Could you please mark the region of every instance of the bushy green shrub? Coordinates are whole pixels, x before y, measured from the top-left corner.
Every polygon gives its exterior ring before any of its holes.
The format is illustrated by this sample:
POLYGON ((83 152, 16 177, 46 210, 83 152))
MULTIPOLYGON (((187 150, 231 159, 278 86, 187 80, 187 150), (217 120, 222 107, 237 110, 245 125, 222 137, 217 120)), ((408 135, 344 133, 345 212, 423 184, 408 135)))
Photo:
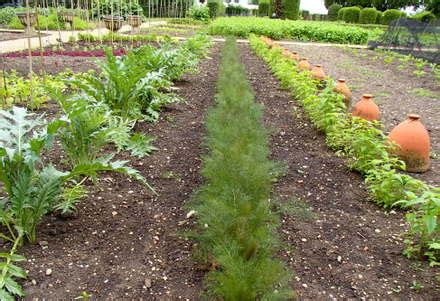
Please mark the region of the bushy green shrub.
POLYGON ((269 12, 270 4, 268 0, 261 0, 258 5, 258 15, 264 17, 269 15, 269 12))
POLYGON ((308 20, 310 17, 310 12, 307 10, 303 10, 302 13, 302 17, 304 20, 308 20))
POLYGON ((231 5, 227 7, 226 8, 226 15, 231 16, 245 16, 249 15, 250 11, 248 8, 243 7, 239 5, 231 5))
POLYGON ((343 8, 339 9, 337 17, 338 22, 339 21, 343 21, 344 19, 344 13, 346 9, 346 7, 341 7, 343 8))
POLYGON ((366 24, 373 24, 376 22, 377 16, 378 11, 374 8, 366 8, 362 9, 360 14, 359 23, 366 24))
POLYGON ((299 17, 299 13, 300 1, 298 0, 282 0, 282 17, 285 18, 293 20, 297 20, 299 17))
POLYGON ((432 13, 429 11, 425 11, 421 12, 412 16, 412 19, 415 19, 419 21, 428 23, 432 22, 436 20, 436 16, 432 13))
POLYGON ((382 24, 382 20, 383 12, 379 11, 377 11, 377 15, 376 17, 375 24, 382 24))
POLYGON ((348 23, 359 23, 360 12, 361 12, 360 8, 358 7, 348 7, 344 10, 343 19, 344 21, 348 23))
POLYGON ((330 21, 334 21, 338 20, 338 13, 339 11, 342 7, 342 5, 335 3, 328 8, 328 18, 330 21))
POLYGON ((383 13, 381 21, 383 25, 388 25, 393 21, 405 16, 407 15, 403 12, 399 10, 395 9, 390 9, 383 12, 383 13))
POLYGON ((219 9, 220 4, 219 3, 217 0, 209 0, 207 4, 207 6, 209 10, 209 15, 211 19, 215 19, 217 16, 219 9))
POLYGON ((209 13, 209 8, 205 6, 194 6, 190 8, 187 14, 188 17, 194 20, 205 22, 207 22, 209 21, 210 11, 209 13))
MULTIPOLYGON (((49 30, 59 30, 57 29, 63 30, 67 29, 66 23, 60 21, 55 13, 52 13, 47 16, 40 15, 38 17, 38 22, 39 26, 35 25, 36 29, 44 30, 48 29, 49 30)), ((88 23, 80 18, 75 16, 73 19, 73 27, 77 30, 84 30, 94 28, 94 23, 88 23)), ((24 29, 24 27, 16 16, 9 22, 8 26, 9 28, 18 29, 24 29)))
POLYGON ((0 9, 0 24, 4 24, 5 25, 11 22, 11 21, 15 16, 15 11, 14 9, 10 7, 8 7, 0 9))
POLYGON ((245 37, 252 33, 267 36, 277 40, 282 39, 293 39, 303 41, 309 41, 330 42, 348 44, 366 44, 370 36, 376 37, 378 33, 381 35, 382 31, 363 29, 357 26, 351 26, 347 24, 342 25, 328 22, 326 23, 320 22, 283 20, 252 17, 232 17, 228 18, 218 18, 208 26, 208 33, 214 35, 231 35, 245 37))

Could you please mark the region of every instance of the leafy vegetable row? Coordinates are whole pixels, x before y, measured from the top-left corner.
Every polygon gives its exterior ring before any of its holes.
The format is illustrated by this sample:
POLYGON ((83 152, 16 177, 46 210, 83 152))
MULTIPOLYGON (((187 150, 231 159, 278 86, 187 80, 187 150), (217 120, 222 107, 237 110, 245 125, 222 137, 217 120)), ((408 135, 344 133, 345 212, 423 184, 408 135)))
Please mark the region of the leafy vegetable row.
POLYGON ((231 35, 243 37, 249 36, 250 34, 263 35, 277 40, 282 39, 291 39, 303 41, 328 42, 347 44, 366 44, 369 39, 374 38, 383 32, 380 30, 369 30, 354 26, 345 26, 329 22, 296 21, 272 19, 252 17, 229 17, 227 18, 218 18, 211 23, 208 28, 208 32, 213 35, 231 35))
POLYGON ((262 57, 268 64, 275 75, 280 79, 282 86, 292 92, 292 94, 302 105, 315 126, 326 134, 328 146, 348 158, 349 167, 360 172, 365 175, 365 182, 375 201, 384 207, 399 206, 408 208, 407 218, 410 228, 406 241, 407 247, 405 252, 407 256, 424 255, 428 257, 432 265, 437 265, 440 257, 440 188, 430 186, 405 174, 397 171, 405 169, 405 164, 400 160, 390 153, 390 144, 386 136, 381 129, 382 125, 378 122, 371 122, 352 116, 348 113, 341 96, 333 91, 334 83, 331 79, 327 81, 323 90, 318 89, 316 81, 311 78, 309 71, 301 72, 297 67, 296 62, 283 56, 281 49, 269 48, 267 44, 253 34, 249 39, 252 47, 258 56, 262 57))
POLYGON ((129 53, 125 56, 115 57, 110 50, 106 51, 107 61, 99 63, 101 74, 88 73, 72 76, 65 83, 45 86, 50 93, 50 98, 57 101, 62 110, 62 116, 47 122, 43 117, 30 113, 24 108, 13 106, 11 110, 0 110, 0 181, 2 185, 2 196, 0 204, 0 221, 7 231, 0 234, 1 238, 13 244, 10 252, 0 254, 5 261, 0 263, 0 300, 12 300, 14 295, 23 296, 24 292, 14 278, 25 278, 27 273, 13 263, 24 259, 15 253, 17 248, 27 241, 34 243, 37 239, 37 227, 46 213, 57 210, 64 214, 74 211, 77 203, 87 195, 86 181, 90 179, 93 183, 97 181, 100 171, 114 171, 124 173, 146 185, 154 192, 140 172, 127 166, 128 161, 114 160, 116 153, 122 150, 130 151, 134 156, 142 157, 152 152, 151 138, 140 133, 130 133, 136 122, 141 119, 153 121, 157 119, 161 105, 178 99, 167 92, 172 81, 181 77, 184 73, 194 70, 198 59, 205 55, 210 42, 205 36, 196 36, 180 46, 167 44, 158 49, 148 46, 144 46, 129 53), (46 153, 51 150, 55 139, 59 140, 65 156, 63 164, 64 170, 60 169, 59 158, 45 158, 46 153), (114 151, 103 155, 103 149, 108 146, 114 151), (67 85, 74 89, 66 89, 67 85), (73 94, 67 95, 70 90, 73 94))
POLYGON ((198 215, 199 230, 195 237, 201 242, 200 249, 213 269, 207 276, 208 295, 214 299, 229 300, 287 300, 294 294, 289 287, 289 274, 285 269, 282 262, 273 258, 279 245, 276 233, 277 221, 278 217, 271 210, 272 205, 270 197, 271 185, 279 166, 269 159, 268 132, 261 124, 262 106, 255 103, 252 91, 240 62, 235 40, 228 38, 224 47, 215 106, 208 114, 206 143, 210 152, 204 159, 204 165, 202 173, 206 181, 198 193, 193 207, 198 215))

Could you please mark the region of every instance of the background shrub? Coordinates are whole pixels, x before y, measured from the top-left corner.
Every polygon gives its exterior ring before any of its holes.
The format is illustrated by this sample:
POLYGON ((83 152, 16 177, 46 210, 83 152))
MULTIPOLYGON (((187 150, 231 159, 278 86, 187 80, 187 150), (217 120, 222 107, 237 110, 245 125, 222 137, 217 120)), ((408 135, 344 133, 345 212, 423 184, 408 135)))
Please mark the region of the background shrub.
POLYGON ((226 15, 231 16, 245 16, 249 15, 250 11, 250 10, 246 8, 239 5, 234 5, 226 7, 226 15))
POLYGON ((299 18, 299 14, 300 0, 282 0, 282 17, 285 18, 293 20, 297 20, 299 18))
POLYGON ((376 21, 378 11, 374 8, 365 8, 361 10, 359 19, 359 23, 366 24, 374 24, 376 21))
POLYGON ((358 23, 359 21, 360 13, 361 11, 359 7, 348 7, 344 10, 343 19, 344 21, 348 23, 358 23))
POLYGON ((328 18, 330 21, 334 21, 338 20, 338 13, 339 11, 342 7, 342 5, 335 3, 328 8, 328 18))
POLYGON ((8 7, 0 9, 0 24, 9 24, 14 17, 15 17, 15 13, 14 9, 10 7, 8 7))
POLYGON ((377 14, 375 23, 378 24, 382 24, 382 18, 383 12, 379 11, 377 11, 377 14))
MULTIPOLYGON (((38 17, 39 27, 35 26, 36 29, 44 30, 48 29, 49 30, 58 30, 58 29, 62 30, 69 29, 69 26, 65 23, 60 21, 55 13, 52 13, 47 16, 40 15, 38 17)), ((88 23, 80 18, 75 16, 73 19, 73 27, 77 30, 83 30, 87 29, 94 28, 93 23, 88 23)), ((15 15, 14 18, 9 22, 8 27, 14 29, 24 29, 24 27, 19 20, 15 15)))
POLYGON ((307 10, 303 10, 302 13, 301 13, 304 20, 308 20, 310 17, 310 12, 307 10))
POLYGON ((258 5, 258 12, 259 16, 269 16, 270 4, 268 0, 261 0, 258 5))
POLYGON ((346 7, 342 7, 338 12, 337 19, 339 21, 343 21, 344 17, 344 13, 346 9, 346 7))
POLYGON ((208 22, 209 20, 209 8, 205 6, 194 6, 190 8, 187 14, 187 16, 195 20, 204 22, 208 22))
POLYGON ((396 9, 390 9, 383 12, 383 13, 381 21, 383 25, 389 25, 390 23, 391 22, 400 18, 406 16, 406 14, 396 9))
POLYGON ((219 5, 220 5, 218 1, 216 0, 209 0, 207 4, 207 6, 209 10, 209 15, 211 19, 215 19, 217 17, 219 9, 219 5))
POLYGON ((424 11, 412 16, 412 18, 417 20, 423 22, 429 23, 436 20, 436 16, 432 13, 429 11, 424 11))

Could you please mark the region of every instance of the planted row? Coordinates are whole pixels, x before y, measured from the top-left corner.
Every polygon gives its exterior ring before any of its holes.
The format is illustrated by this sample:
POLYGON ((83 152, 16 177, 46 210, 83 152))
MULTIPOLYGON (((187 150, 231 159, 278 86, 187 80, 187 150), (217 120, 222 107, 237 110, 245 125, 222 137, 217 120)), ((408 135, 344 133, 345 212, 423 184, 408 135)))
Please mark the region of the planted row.
POLYGON ((62 86, 46 86, 52 100, 56 100, 61 108, 61 115, 49 122, 19 107, 13 107, 9 111, 0 110, 0 178, 3 197, 0 208, 0 221, 6 232, 0 235, 6 241, 12 245, 10 252, 0 254, 6 260, 1 263, 2 271, 0 278, 0 300, 11 300, 13 295, 23 296, 24 292, 14 279, 16 277, 24 278, 27 274, 13 263, 24 259, 15 254, 17 248, 27 241, 33 244, 37 239, 37 227, 46 213, 59 210, 62 214, 74 211, 78 202, 87 195, 87 186, 98 181, 100 171, 114 171, 124 173, 139 181, 154 191, 138 171, 129 167, 128 162, 114 159, 116 153, 122 150, 130 151, 133 156, 143 157, 155 149, 151 145, 152 138, 139 133, 132 133, 132 129, 138 120, 157 120, 161 105, 178 99, 165 91, 171 86, 171 81, 179 78, 183 73, 193 70, 199 58, 205 54, 210 41, 202 37, 196 37, 180 46, 164 45, 160 50, 147 46, 134 50, 125 56, 115 57, 109 49, 106 53, 108 60, 99 63, 101 74, 80 74, 62 86), (52 148, 54 139, 59 141, 65 157, 63 164, 59 164, 60 158, 53 158, 47 155, 52 148), (72 95, 66 95, 66 85, 74 87, 72 95), (103 154, 104 147, 113 150, 103 154))
POLYGON ((347 108, 344 103, 343 96, 333 91, 335 84, 331 79, 327 81, 323 90, 318 89, 319 81, 314 79, 309 71, 301 71, 295 61, 285 56, 280 48, 269 48, 267 43, 253 35, 250 39, 253 50, 266 61, 274 73, 281 81, 283 87, 291 91, 293 95, 303 106, 315 126, 326 134, 328 146, 348 158, 349 167, 360 172, 365 175, 365 181, 375 201, 385 207, 399 206, 409 208, 407 215, 407 220, 411 227, 408 234, 406 254, 410 256, 417 255, 424 255, 429 258, 432 265, 437 264, 440 257, 440 225, 438 221, 440 217, 440 189, 428 185, 424 183, 398 171, 405 168, 405 163, 397 158, 393 153, 387 136, 383 133, 381 124, 377 121, 369 121, 353 116, 347 112, 347 108))
POLYGON ((232 35, 242 37, 248 37, 250 34, 263 35, 277 40, 282 39, 291 39, 303 41, 326 42, 349 44, 366 44, 369 39, 379 36, 383 30, 369 30, 354 26, 345 26, 333 23, 327 22, 295 21, 250 17, 230 17, 228 18, 218 18, 211 23, 208 28, 208 32, 213 35, 232 35))
POLYGON ((207 276, 208 297, 225 300, 285 300, 292 296, 292 292, 289 288, 289 274, 285 269, 281 261, 274 258, 279 246, 276 231, 279 217, 271 210, 273 206, 270 195, 271 185, 279 171, 279 166, 269 159, 268 132, 261 124, 263 109, 261 105, 254 103, 254 97, 239 58, 236 42, 229 37, 224 47, 215 106, 208 114, 206 144, 210 150, 205 158, 202 173, 205 183, 197 194, 193 209, 197 212, 199 228, 196 234, 202 253, 213 269, 207 276))

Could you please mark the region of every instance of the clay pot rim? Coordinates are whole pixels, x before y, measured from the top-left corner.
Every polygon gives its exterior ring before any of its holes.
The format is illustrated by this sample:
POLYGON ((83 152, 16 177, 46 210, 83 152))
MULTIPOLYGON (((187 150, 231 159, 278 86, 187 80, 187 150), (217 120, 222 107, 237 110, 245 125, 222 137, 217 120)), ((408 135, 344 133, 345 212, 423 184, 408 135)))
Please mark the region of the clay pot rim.
POLYGON ((344 83, 347 81, 343 78, 339 78, 341 79, 338 79, 338 82, 344 83))
POLYGON ((315 67, 321 68, 323 66, 320 64, 315 64, 315 67))
POLYGON ((411 113, 407 115, 407 118, 412 121, 417 121, 421 119, 421 116, 417 114, 411 113))
POLYGON ((363 96, 361 97, 368 99, 372 99, 373 97, 373 95, 371 94, 363 94, 363 96))

